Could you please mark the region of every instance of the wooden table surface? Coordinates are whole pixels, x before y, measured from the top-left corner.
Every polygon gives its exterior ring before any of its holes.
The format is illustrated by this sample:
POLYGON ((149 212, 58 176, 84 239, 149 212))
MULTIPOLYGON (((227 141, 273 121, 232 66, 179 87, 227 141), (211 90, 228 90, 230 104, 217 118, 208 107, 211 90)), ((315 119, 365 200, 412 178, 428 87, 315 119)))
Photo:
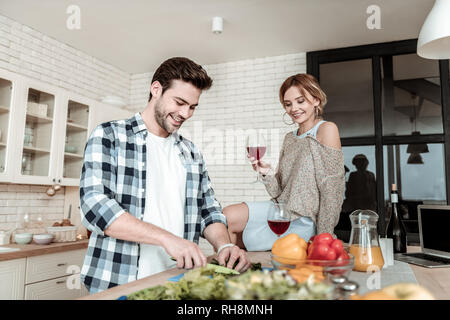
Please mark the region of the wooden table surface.
MULTIPOLYGON (((430 291, 434 295, 436 299, 443 300, 450 300, 450 268, 427 268, 411 264, 409 265, 413 271, 418 283, 430 291)), ((408 247, 407 252, 419 252, 421 251, 420 247, 408 247)))
MULTIPOLYGON (((166 283, 169 278, 185 272, 187 270, 174 268, 145 278, 112 288, 96 294, 94 294, 80 298, 82 300, 115 300, 121 296, 130 294, 137 291, 150 287, 166 283)), ((418 266, 410 265, 419 284, 426 288, 438 299, 446 300, 450 299, 450 268, 444 268, 430 269, 418 266)), ((248 256, 252 262, 261 262, 262 266, 272 267, 270 260, 269 252, 248 252, 248 256)), ((413 249, 408 248, 408 252, 412 252, 421 249, 411 248, 413 249)), ((207 259, 212 259, 212 256, 207 259)))

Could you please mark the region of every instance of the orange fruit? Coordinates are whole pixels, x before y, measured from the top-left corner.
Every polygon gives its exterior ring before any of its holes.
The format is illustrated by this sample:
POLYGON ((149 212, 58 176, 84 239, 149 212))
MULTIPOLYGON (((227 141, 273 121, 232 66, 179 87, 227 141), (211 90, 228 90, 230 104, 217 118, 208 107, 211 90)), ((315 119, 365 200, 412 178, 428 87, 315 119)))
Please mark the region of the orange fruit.
POLYGON ((400 300, 395 297, 382 291, 383 290, 379 290, 375 291, 369 292, 362 296, 361 295, 361 300, 400 300))

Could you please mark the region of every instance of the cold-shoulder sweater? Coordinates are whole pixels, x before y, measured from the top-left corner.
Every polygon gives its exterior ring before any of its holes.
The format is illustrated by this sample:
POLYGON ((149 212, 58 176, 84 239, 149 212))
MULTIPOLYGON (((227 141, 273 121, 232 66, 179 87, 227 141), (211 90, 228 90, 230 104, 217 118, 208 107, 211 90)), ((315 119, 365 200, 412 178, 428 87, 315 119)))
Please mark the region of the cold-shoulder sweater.
POLYGON ((261 176, 263 181, 270 196, 277 201, 282 201, 286 204, 286 208, 298 217, 303 216, 310 217, 316 225, 317 234, 328 232, 334 236, 334 228, 338 222, 344 197, 345 179, 344 161, 342 150, 329 147, 322 144, 312 136, 307 136, 300 140, 290 131, 284 138, 277 169, 274 175, 261 176))

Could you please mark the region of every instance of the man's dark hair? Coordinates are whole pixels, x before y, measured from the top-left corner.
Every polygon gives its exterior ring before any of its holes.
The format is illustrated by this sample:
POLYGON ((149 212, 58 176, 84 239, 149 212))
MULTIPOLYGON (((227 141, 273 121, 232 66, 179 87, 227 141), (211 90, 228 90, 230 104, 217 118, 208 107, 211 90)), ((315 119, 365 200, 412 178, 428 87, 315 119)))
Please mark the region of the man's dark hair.
MULTIPOLYGON (((170 88, 173 80, 181 80, 190 83, 200 90, 206 90, 210 88, 212 84, 212 79, 207 74, 205 70, 199 65, 187 58, 181 57, 174 57, 163 62, 154 73, 151 83, 157 81, 161 84, 163 93, 170 88)), ((151 91, 150 93, 148 102, 152 97, 151 91)))

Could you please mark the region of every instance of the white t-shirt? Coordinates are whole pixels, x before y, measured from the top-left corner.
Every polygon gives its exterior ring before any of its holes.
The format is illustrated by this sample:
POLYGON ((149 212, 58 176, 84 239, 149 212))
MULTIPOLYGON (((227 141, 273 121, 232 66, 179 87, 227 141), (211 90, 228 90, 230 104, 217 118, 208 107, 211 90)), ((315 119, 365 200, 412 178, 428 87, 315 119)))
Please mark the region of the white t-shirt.
MULTIPOLYGON (((180 151, 175 144, 175 139, 171 134, 166 138, 160 137, 148 132, 146 143, 147 149, 146 190, 145 208, 143 221, 151 223, 168 231, 179 237, 183 237, 184 233, 185 198, 186 180, 186 170, 182 163, 179 155, 180 151)), ((141 244, 140 249, 139 263, 137 280, 168 269, 176 265, 175 261, 170 260, 170 257, 161 246, 141 244)))

